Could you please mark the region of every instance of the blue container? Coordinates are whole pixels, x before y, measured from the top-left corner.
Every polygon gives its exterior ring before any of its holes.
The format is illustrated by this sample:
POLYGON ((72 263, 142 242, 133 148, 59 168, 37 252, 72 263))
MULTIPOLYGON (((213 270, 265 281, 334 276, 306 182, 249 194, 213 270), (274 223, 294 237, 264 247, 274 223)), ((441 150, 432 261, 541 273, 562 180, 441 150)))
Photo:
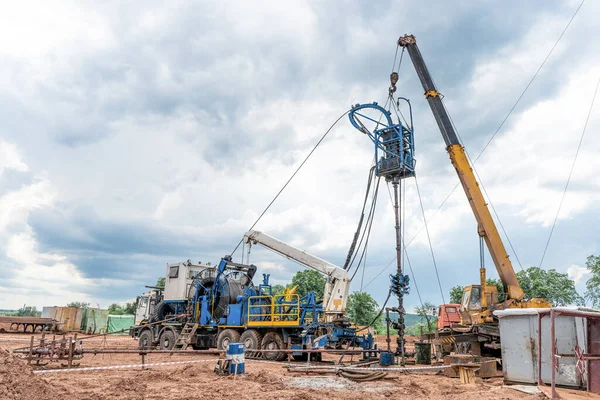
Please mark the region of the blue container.
POLYGON ((389 352, 384 352, 380 353, 380 365, 384 366, 388 366, 393 364, 394 362, 394 357, 393 353, 389 352))
POLYGON ((230 374, 241 374, 245 373, 245 366, 244 343, 230 343, 228 349, 226 353, 226 359, 230 361, 229 366, 229 370, 230 374))
POLYGON ((226 353, 230 355, 241 354, 245 353, 244 352, 244 344, 242 343, 229 343, 229 347, 226 353))

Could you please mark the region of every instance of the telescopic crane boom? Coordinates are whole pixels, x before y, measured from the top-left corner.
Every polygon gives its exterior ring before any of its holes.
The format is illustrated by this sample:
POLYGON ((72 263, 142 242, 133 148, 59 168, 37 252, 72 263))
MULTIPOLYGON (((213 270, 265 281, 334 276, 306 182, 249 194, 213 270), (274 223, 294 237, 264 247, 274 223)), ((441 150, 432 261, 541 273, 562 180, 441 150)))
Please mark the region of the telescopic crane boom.
MULTIPOLYGON (((520 307, 530 307, 532 302, 521 302, 524 296, 513 267, 482 193, 464 149, 460 142, 441 97, 427 68, 413 35, 406 35, 398 39, 398 45, 406 49, 411 59, 424 90, 424 94, 428 102, 445 142, 447 151, 461 183, 478 224, 478 234, 485 242, 505 290, 507 299, 502 307, 493 308, 520 307)), ((481 310, 484 310, 498 302, 494 287, 486 286, 486 275, 483 265, 480 270, 480 300, 481 310)), ((463 307, 466 300, 473 305, 479 302, 473 301, 474 289, 468 294, 472 297, 470 301, 463 296, 463 307)), ((536 306, 548 306, 544 299, 533 299, 536 306)), ((492 316, 488 313, 480 317, 479 322, 484 322, 492 316)))
POLYGON ((323 308, 326 322, 331 322, 337 319, 343 319, 345 312, 351 278, 350 279, 346 270, 279 240, 261 232, 252 230, 245 233, 243 240, 250 245, 259 244, 285 257, 293 260, 307 267, 326 275, 327 279, 324 292, 323 301, 323 308))

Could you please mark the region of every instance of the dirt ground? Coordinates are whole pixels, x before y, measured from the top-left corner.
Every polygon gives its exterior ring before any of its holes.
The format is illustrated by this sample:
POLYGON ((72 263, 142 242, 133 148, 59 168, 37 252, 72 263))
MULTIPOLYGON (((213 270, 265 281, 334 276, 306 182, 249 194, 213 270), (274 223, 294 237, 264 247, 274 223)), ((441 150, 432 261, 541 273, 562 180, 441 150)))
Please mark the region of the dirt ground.
MULTIPOLYGON (((459 399, 463 400, 496 399, 512 400, 543 399, 543 395, 529 395, 502 387, 502 378, 480 380, 474 384, 461 384, 458 380, 433 373, 392 373, 382 380, 363 383, 356 383, 332 374, 322 375, 288 372, 285 363, 268 363, 257 360, 246 360, 246 375, 234 377, 219 377, 213 371, 218 357, 206 355, 146 355, 146 363, 194 360, 199 362, 192 364, 151 367, 145 370, 138 367, 134 369, 102 370, 33 374, 32 368, 8 350, 28 346, 30 334, 2 333, 0 337, 0 399, 22 400, 31 398, 96 400, 103 399, 231 399, 246 400, 259 398, 292 400, 353 399, 459 399)), ((80 368, 88 367, 139 364, 141 360, 138 354, 109 354, 103 355, 86 355, 79 363, 80 368)), ((128 337, 110 337, 105 340, 97 339, 84 341, 84 348, 135 348, 137 343, 128 337)), ((50 363, 41 369, 61 368, 58 363, 50 363)), ((378 338, 381 347, 385 342, 385 338, 378 338)))

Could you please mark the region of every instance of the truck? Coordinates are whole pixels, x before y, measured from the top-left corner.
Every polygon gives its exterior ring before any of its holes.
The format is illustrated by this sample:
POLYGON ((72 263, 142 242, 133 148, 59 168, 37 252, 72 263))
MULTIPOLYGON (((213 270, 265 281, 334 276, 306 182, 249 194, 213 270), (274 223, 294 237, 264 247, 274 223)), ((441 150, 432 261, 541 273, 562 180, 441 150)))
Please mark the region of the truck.
MULTIPOLYGON (((189 346, 195 349, 217 348, 225 351, 232 342, 243 342, 246 349, 269 349, 262 357, 274 361, 283 360, 288 354, 283 350, 291 349, 293 359, 306 360, 310 353, 303 351, 330 348, 340 349, 349 346, 359 347, 366 350, 372 349, 374 341, 371 335, 359 335, 344 316, 350 280, 344 270, 318 258, 262 233, 251 230, 243 238, 250 245, 260 243, 326 275, 327 279, 324 299, 320 303, 313 292, 300 296, 289 290, 281 294, 273 294, 269 274, 263 274, 261 283, 255 284, 254 280, 257 270, 256 265, 235 263, 229 255, 224 256, 217 265, 187 262, 167 264, 164 291, 150 294, 138 303, 138 314, 146 317, 140 324, 130 328, 130 335, 137 340, 140 350, 155 347, 170 350, 184 350, 189 346)), ((314 352, 313 357, 320 360, 320 353, 314 352)))
POLYGON ((438 307, 437 314, 437 329, 440 330, 447 328, 449 328, 453 325, 460 323, 460 314, 459 312, 460 304, 443 304, 438 307))
MULTIPOLYGON (((440 344, 454 342, 454 350, 460 352, 470 352, 475 355, 481 355, 482 351, 491 351, 493 355, 497 355, 500 345, 500 334, 497 320, 492 311, 510 308, 547 308, 552 306, 547 300, 540 298, 526 299, 504 245, 484 197, 466 152, 460 141, 437 88, 431 76, 413 35, 405 35, 398 38, 397 45, 408 53, 422 85, 425 96, 446 145, 446 150, 459 178, 460 183, 466 195, 477 223, 477 231, 480 238, 481 252, 485 243, 504 288, 505 299, 500 303, 497 287, 486 283, 486 272, 482 255, 479 273, 479 283, 465 286, 459 308, 460 322, 444 328, 439 332, 440 344)), ((398 75, 391 75, 391 93, 395 92, 398 75)))

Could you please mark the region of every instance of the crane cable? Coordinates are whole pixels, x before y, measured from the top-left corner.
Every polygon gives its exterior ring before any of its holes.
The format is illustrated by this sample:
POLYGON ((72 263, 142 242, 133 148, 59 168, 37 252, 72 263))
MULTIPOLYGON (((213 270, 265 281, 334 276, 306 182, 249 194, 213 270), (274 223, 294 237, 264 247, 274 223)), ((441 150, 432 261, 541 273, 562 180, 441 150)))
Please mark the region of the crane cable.
POLYGON ((367 187, 365 192, 365 196, 358 225, 353 240, 349 249, 343 269, 347 270, 349 268, 351 259, 354 253, 357 242, 361 232, 362 224, 364 220, 365 210, 368 198, 368 194, 369 194, 375 167, 373 166, 369 169, 369 174, 367 183, 367 187))
POLYGON ((523 91, 520 95, 515 103, 511 108, 508 113, 494 133, 490 138, 479 154, 475 159, 475 163, 487 148, 492 141, 501 129, 523 97, 547 61, 550 57, 572 22, 585 2, 585 0, 582 0, 580 4, 572 16, 556 41, 547 55, 531 79, 528 83, 523 91))
MULTIPOLYGON (((306 157, 279 191, 256 220, 248 230, 252 230, 255 226, 265 214, 281 194, 283 191, 293 179, 319 146, 334 127, 342 118, 350 112, 350 110, 347 110, 336 119, 334 123, 330 126, 306 157)), ((242 243, 244 238, 242 238, 231 253, 232 256, 237 250, 242 243)))
MULTIPOLYGON (((415 287, 419 301, 423 310, 425 309, 420 292, 412 266, 406 247, 404 244, 404 240, 405 236, 403 231, 402 237, 402 252, 403 258, 405 257, 410 270, 411 278, 415 287)), ((393 207, 394 203, 391 192, 389 188, 389 182, 387 186, 390 201, 393 207)), ((405 198, 405 184, 406 180, 404 180, 403 185, 404 186, 403 191, 403 198, 405 198)), ((426 318, 428 325, 429 330, 429 319, 426 314, 426 318)), ((405 211, 403 210, 403 216, 402 220, 404 220, 405 211)), ((406 225, 407 224, 403 224, 403 230, 405 229, 406 225)), ((403 208, 406 203, 404 200, 403 204, 403 208)), ((394 259, 392 262, 396 260, 394 259)), ((369 284, 372 282, 371 280, 369 284)), ((442 296, 443 299, 443 293, 442 296)))
POLYGON ((370 216, 366 230, 366 238, 362 253, 355 271, 351 278, 352 281, 357 272, 360 268, 361 262, 363 265, 363 280, 361 280, 361 292, 364 278, 364 271, 366 268, 366 257, 369 239, 370 238, 371 230, 374 218, 376 204, 377 202, 378 191, 380 179, 378 179, 372 202, 372 212, 370 216))
MULTIPOLYGON (((360 267, 361 263, 364 257, 362 280, 361 278, 361 292, 363 288, 364 274, 366 268, 366 256, 368 243, 372 224, 374 216, 374 211, 380 178, 378 176, 377 187, 371 205, 369 216, 367 218, 367 226, 366 226, 353 258, 349 264, 349 260, 354 251, 363 220, 365 207, 371 181, 375 168, 375 164, 371 168, 371 174, 370 174, 361 215, 355 236, 348 253, 344 267, 348 271, 350 270, 359 251, 366 232, 367 236, 363 249, 362 254, 356 269, 351 279, 352 280, 360 267)), ((392 66, 392 72, 399 72, 402 62, 405 49, 402 49, 397 68, 396 63, 399 46, 396 46, 395 54, 392 66)), ((390 103, 390 106, 395 103, 391 92, 388 97, 383 107, 385 109, 390 103)), ((383 116, 383 113, 379 118, 375 129, 378 129, 380 123, 383 116)), ((398 112, 395 113, 398 117, 398 112)), ((377 162, 374 159, 374 164, 377 162)))
POLYGON ((562 195, 547 241, 539 264, 539 268, 541 268, 550 242, 552 237, 555 226, 568 188, 572 175, 582 144, 593 108, 597 94, 600 83, 600 79, 599 77, 594 93, 591 103, 584 125, 581 135, 574 158, 562 195))
POLYGON ((434 267, 437 279, 438 284, 442 298, 443 302, 442 304, 446 304, 444 295, 439 274, 435 257, 432 244, 425 213, 423 204, 418 183, 417 175, 415 173, 415 182, 421 210, 422 211, 423 219, 425 224, 425 228, 429 245, 434 267))
MULTIPOLYGON (((374 213, 374 204, 372 199, 371 203, 368 216, 367 217, 367 223, 362 233, 360 240, 358 244, 358 247, 355 252, 347 270, 349 273, 354 263, 354 262, 359 252, 365 238, 365 235, 367 235, 368 228, 372 220, 374 213)), ((379 179, 377 182, 377 187, 379 184, 379 179)), ((360 260, 358 265, 359 267, 360 265, 360 260)), ((374 192, 372 196, 375 194, 374 192)), ((369 233, 370 235, 370 230, 369 233)))
MULTIPOLYGON (((492 201, 475 166, 475 162, 478 160, 473 161, 467 149, 463 145, 463 149, 467 158, 470 164, 479 185, 482 188, 483 192, 487 198, 487 202, 490 206, 497 220, 518 263, 521 269, 524 270, 517 253, 503 224, 498 213, 497 213, 492 201)), ((460 134, 452 118, 450 113, 444 103, 444 107, 446 107, 448 116, 451 123, 461 143, 464 143, 460 134)), ((453 191, 460 185, 460 181, 455 187, 453 191)), ((479 153, 478 158, 480 157, 482 153, 479 153)))
MULTIPOLYGON (((374 217, 377 200, 380 179, 378 176, 377 182, 375 186, 374 191, 372 198, 371 206, 369 214, 367 218, 367 223, 359 244, 358 248, 355 254, 350 266, 347 271, 349 271, 360 249, 363 239, 366 239, 363 248, 361 256, 359 260, 356 268, 350 280, 353 280, 357 272, 360 268, 362 261, 365 256, 371 231, 371 229, 374 217)), ((366 266, 366 259, 364 264, 366 266)))
MULTIPOLYGON (((538 75, 563 37, 567 30, 585 2, 585 0, 582 1, 571 17, 567 24, 545 58, 513 105, 510 109, 507 114, 498 127, 474 160, 472 164, 474 165, 497 135, 519 103, 538 75)), ((460 185, 458 182, 427 220, 428 223, 434 218, 460 185)), ((365 287, 367 287, 393 264, 396 259, 395 256, 365 287)), ((403 244, 404 248, 409 247, 412 242, 417 238, 425 227, 423 224, 408 243, 403 244)))

